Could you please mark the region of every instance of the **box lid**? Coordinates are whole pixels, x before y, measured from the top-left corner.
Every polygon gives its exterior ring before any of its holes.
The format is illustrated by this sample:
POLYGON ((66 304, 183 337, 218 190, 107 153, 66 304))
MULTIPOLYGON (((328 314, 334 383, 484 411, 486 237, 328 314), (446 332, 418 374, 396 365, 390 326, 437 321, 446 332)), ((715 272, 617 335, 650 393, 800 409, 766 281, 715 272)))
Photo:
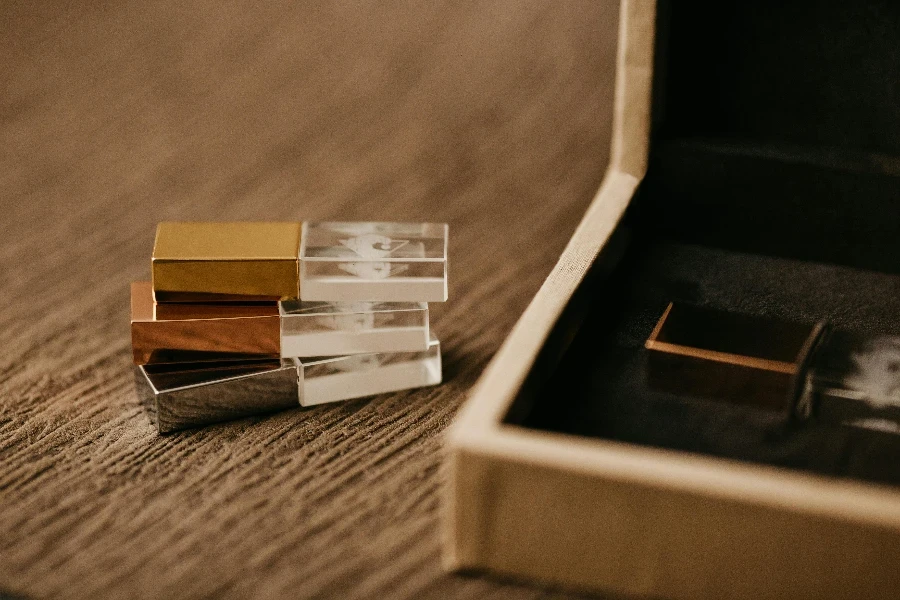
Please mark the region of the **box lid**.
POLYGON ((900 176, 900 53, 896 50, 900 28, 900 4, 886 0, 803 2, 724 3, 705 0, 698 2, 661 2, 658 13, 652 134, 644 213, 661 234, 676 235, 692 243, 897 272, 900 268, 896 191, 900 176))

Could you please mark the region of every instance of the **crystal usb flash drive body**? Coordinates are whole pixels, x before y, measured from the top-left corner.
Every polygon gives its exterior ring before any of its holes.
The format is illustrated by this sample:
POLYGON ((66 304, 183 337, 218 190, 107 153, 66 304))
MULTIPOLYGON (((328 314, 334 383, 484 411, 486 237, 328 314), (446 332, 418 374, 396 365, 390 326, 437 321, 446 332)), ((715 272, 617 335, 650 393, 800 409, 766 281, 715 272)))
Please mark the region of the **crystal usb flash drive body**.
POLYGON ((850 426, 900 433, 900 337, 884 335, 867 335, 835 330, 823 322, 807 324, 703 308, 671 302, 644 345, 648 351, 648 372, 651 386, 664 391, 745 405, 783 414, 786 422, 801 422, 814 419, 850 426))
POLYGON ((424 352, 382 353, 307 359, 262 359, 242 362, 209 364, 185 363, 140 365, 135 367, 135 381, 139 396, 150 412, 158 431, 162 433, 300 406, 311 406, 438 384, 442 381, 440 343, 433 337, 424 352))
POLYGON ((373 301, 412 301, 439 302, 447 300, 447 225, 422 223, 371 223, 305 222, 302 229, 300 252, 300 278, 301 296, 304 300, 373 301))
POLYGON ((164 302, 208 302, 297 300, 322 301, 439 302, 447 300, 447 250, 448 228, 446 224, 357 222, 211 223, 162 222, 158 226, 152 260, 152 276, 155 301, 164 302))
POLYGON ((804 390, 798 401, 797 414, 858 427, 900 433, 900 336, 884 335, 866 335, 836 330, 832 330, 826 334, 809 371, 804 390))
POLYGON ((151 283, 138 281, 131 286, 131 323, 133 358, 135 364, 186 362, 213 362, 273 358, 313 357, 390 352, 419 352, 427 349, 429 342, 429 305, 419 302, 357 302, 351 303, 295 301, 243 303, 157 303, 153 301, 151 283))
POLYGON ((427 350, 429 342, 429 306, 423 302, 334 302, 288 301, 279 303, 281 326, 280 350, 283 357, 335 356, 339 355, 390 352, 413 352, 427 350))

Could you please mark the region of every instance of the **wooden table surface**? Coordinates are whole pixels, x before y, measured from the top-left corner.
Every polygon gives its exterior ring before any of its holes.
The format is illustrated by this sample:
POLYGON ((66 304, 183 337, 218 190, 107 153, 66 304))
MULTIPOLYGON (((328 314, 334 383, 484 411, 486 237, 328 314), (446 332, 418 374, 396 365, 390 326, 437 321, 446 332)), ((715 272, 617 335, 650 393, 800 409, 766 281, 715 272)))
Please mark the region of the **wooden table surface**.
POLYGON ((445 574, 440 565, 442 432, 554 263, 599 183, 607 162, 617 11, 616 2, 583 0, 556 2, 350 2, 152 1, 3 2, 0 15, 0 291, 0 597, 50 598, 301 597, 380 598, 521 598, 568 597, 559 592, 482 577, 445 574), (433 328, 444 344, 445 383, 441 387, 256 418, 159 437, 135 398, 129 361, 128 282, 147 278, 154 227, 159 220, 284 220, 301 218, 348 220, 422 220, 450 222, 450 301, 433 307, 433 328))

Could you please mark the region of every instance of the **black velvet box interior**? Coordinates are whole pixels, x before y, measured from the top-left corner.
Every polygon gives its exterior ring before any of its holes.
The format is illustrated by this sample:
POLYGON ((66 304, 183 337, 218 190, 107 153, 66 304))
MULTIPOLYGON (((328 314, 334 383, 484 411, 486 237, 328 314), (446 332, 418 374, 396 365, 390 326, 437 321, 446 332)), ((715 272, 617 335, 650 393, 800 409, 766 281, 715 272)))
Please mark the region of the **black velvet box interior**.
POLYGON ((548 342, 505 422, 523 427, 608 439, 890 484, 900 484, 900 435, 813 421, 791 425, 779 415, 731 404, 668 394, 649 388, 645 341, 670 301, 811 323, 825 318, 838 328, 866 332, 900 334, 900 3, 886 0, 827 2, 676 2, 659 7, 649 172, 607 251, 597 260, 548 342))

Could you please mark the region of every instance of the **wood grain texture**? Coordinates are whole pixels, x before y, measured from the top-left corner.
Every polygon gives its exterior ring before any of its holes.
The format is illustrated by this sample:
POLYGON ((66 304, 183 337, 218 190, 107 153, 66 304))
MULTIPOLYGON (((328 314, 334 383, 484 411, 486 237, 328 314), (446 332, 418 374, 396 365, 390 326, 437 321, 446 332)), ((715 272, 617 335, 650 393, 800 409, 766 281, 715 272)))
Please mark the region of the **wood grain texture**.
POLYGON ((306 3, 131 1, 123 2, 5 2, 0 9, 0 288, 0 590, 30 598, 243 597, 539 598, 563 594, 489 579, 443 574, 439 560, 439 498, 442 431, 556 260, 597 187, 607 162, 617 11, 614 1, 488 2, 467 6, 450 2, 306 3), (287 219, 440 220, 451 223, 450 302, 432 308, 433 327, 445 350, 445 385, 435 388, 253 419, 158 437, 134 394, 130 365, 127 289, 131 280, 147 279, 154 226, 160 220, 287 219))

